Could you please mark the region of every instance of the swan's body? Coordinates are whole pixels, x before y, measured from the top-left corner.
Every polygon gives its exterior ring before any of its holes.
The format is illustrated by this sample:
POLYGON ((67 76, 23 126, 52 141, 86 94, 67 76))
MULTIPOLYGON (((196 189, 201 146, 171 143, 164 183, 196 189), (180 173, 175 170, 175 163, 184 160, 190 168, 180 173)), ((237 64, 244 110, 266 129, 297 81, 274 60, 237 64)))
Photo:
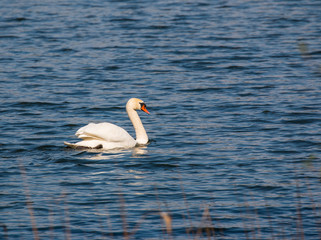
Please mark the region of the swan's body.
POLYGON ((74 144, 65 142, 66 145, 73 148, 86 148, 108 150, 118 148, 131 148, 137 145, 148 144, 148 137, 138 114, 135 110, 141 110, 148 113, 145 103, 141 100, 136 98, 131 98, 126 105, 126 110, 131 121, 134 127, 136 134, 136 140, 131 136, 130 136, 128 132, 122 128, 110 123, 91 123, 79 129, 75 135, 83 140, 74 144))

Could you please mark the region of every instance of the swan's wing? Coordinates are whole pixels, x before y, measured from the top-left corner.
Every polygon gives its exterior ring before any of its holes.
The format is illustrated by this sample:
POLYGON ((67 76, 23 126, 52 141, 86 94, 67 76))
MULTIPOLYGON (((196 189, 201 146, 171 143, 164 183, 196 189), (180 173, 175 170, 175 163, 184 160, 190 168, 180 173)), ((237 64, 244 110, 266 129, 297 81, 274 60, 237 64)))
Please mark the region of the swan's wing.
POLYGON ((84 140, 101 140, 109 142, 122 142, 135 141, 128 133, 127 131, 122 128, 110 123, 102 123, 94 124, 96 123, 91 123, 81 128, 77 131, 75 135, 79 138, 83 139, 84 140))

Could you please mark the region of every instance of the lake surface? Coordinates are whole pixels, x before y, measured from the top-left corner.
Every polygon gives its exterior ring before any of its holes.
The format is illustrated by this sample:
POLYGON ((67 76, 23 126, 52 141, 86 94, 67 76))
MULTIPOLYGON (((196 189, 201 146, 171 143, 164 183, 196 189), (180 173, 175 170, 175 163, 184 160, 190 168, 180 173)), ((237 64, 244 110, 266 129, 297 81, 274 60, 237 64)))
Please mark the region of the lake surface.
POLYGON ((321 239, 321 110, 321 5, 320 1, 213 1, 209 0, 193 1, 146 0, 126 1, 13 1, 3 0, 0 9, 0 108, 1 186, 0 239, 69 239, 199 239, 321 239), (151 114, 139 113, 151 141, 148 146, 107 152, 78 151, 65 148, 63 141, 76 142, 75 131, 90 122, 111 122, 123 127, 133 136, 134 132, 125 110, 125 104, 130 97, 137 97, 144 100, 151 114))

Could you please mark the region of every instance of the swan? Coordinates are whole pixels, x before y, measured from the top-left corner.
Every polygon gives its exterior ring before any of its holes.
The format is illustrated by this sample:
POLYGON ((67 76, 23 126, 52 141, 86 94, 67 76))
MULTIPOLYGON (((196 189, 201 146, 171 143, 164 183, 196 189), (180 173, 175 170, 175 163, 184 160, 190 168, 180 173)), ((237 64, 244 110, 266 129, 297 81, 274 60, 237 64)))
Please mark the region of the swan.
POLYGON ((96 149, 107 150, 119 148, 131 148, 137 145, 142 145, 147 144, 149 140, 147 134, 139 116, 136 110, 141 110, 149 114, 145 102, 137 98, 132 98, 128 100, 126 106, 126 110, 135 130, 136 136, 136 140, 124 129, 114 124, 105 122, 96 124, 92 123, 80 128, 75 135, 79 138, 83 140, 76 143, 72 143, 64 142, 65 145, 72 148, 83 148, 96 149))

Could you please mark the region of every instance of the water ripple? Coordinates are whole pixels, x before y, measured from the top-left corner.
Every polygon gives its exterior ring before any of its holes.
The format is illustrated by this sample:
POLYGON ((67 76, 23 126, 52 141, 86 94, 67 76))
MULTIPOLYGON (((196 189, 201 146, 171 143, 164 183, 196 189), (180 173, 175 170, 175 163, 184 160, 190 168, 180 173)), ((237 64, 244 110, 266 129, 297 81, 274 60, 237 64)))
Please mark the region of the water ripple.
POLYGON ((4 0, 0 12, 0 70, 1 156, 1 222, 5 239, 34 239, 27 203, 31 204, 40 238, 102 239, 106 238, 121 239, 125 238, 146 239, 172 238, 176 239, 216 237, 220 239, 273 238, 295 238, 315 239, 319 238, 320 198, 320 89, 320 4, 316 1, 257 2, 191 1, 99 1, 17 2, 4 0), (74 135, 78 128, 90 122, 111 122, 125 128, 131 135, 135 134, 125 111, 126 100, 131 97, 141 97, 148 105, 151 115, 140 115, 151 140, 148 146, 116 151, 76 151, 65 148, 63 141, 77 141, 74 135), (171 216, 171 231, 166 228, 166 216, 171 216))

